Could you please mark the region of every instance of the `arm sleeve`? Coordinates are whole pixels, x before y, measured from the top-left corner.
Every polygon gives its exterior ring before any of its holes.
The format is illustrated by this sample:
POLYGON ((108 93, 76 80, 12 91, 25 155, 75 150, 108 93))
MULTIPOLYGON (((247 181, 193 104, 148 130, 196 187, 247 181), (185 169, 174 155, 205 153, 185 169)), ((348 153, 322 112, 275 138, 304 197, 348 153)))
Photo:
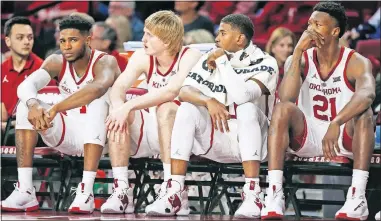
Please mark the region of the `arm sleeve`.
POLYGON ((31 99, 37 99, 37 95, 38 91, 44 87, 50 82, 51 78, 49 74, 46 70, 42 69, 38 69, 29 76, 18 86, 17 93, 18 97, 22 103, 23 102, 26 106, 26 102, 31 99))

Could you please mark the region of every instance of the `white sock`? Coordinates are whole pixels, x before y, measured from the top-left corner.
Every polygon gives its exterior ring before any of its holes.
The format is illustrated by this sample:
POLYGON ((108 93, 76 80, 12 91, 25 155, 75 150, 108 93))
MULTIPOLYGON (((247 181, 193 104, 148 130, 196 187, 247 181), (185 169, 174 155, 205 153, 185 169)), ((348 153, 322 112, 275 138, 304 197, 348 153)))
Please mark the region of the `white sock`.
POLYGON ((170 177, 173 181, 177 181, 180 185, 180 186, 181 191, 184 187, 185 180, 185 176, 183 175, 171 175, 170 177))
POLYGON ((253 181, 257 184, 259 185, 260 178, 259 180, 258 176, 257 178, 245 178, 245 183, 251 183, 249 182, 253 181))
POLYGON ((82 183, 86 184, 84 186, 84 191, 87 192, 91 192, 92 194, 93 190, 94 181, 96 177, 96 172, 92 171, 83 171, 83 174, 82 183))
POLYGON ((33 188, 33 184, 32 175, 33 168, 31 167, 24 167, 22 168, 18 168, 18 180, 21 188, 24 189, 28 189, 33 188))
POLYGON ((115 179, 126 182, 128 188, 128 167, 126 166, 124 167, 112 167, 112 170, 114 179, 115 179))
POLYGON ((352 186, 357 188, 359 191, 363 191, 365 192, 368 179, 369 175, 369 173, 370 172, 361 170, 355 169, 353 169, 352 180, 352 186))
POLYGON ((163 163, 164 177, 164 181, 166 181, 171 178, 171 164, 163 163))
POLYGON ((281 170, 270 170, 269 172, 268 170, 269 184, 269 188, 274 185, 276 186, 276 190, 282 189, 283 175, 283 171, 281 170))

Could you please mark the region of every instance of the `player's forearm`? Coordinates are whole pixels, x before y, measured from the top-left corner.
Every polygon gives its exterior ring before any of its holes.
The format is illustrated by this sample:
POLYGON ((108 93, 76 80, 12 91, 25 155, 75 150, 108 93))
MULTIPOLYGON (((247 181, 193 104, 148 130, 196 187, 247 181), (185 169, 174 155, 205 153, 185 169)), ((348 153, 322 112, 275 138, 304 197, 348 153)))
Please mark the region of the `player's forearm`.
POLYGON ((117 85, 114 85, 111 89, 110 91, 110 95, 109 95, 112 108, 116 108, 122 106, 126 101, 126 92, 125 88, 117 85))
POLYGON ((163 103, 172 101, 176 98, 177 94, 177 93, 171 90, 166 87, 162 87, 157 90, 156 91, 147 93, 141 96, 135 98, 129 101, 124 104, 124 107, 130 110, 139 110, 159 105, 163 103))
POLYGON ((375 98, 375 92, 367 89, 362 89, 355 92, 351 99, 345 106, 338 114, 333 121, 339 125, 343 125, 351 119, 367 110, 371 105, 373 102, 375 98))
POLYGON ((107 88, 103 86, 96 84, 88 84, 83 88, 70 96, 62 101, 53 106, 55 107, 57 112, 61 112, 69 110, 87 105, 93 101, 94 100, 101 97, 102 96, 107 92, 107 88))
POLYGON ((287 71, 283 79, 279 89, 279 95, 280 101, 285 101, 296 102, 296 100, 299 94, 301 83, 301 66, 302 56, 303 52, 301 51, 295 50, 293 55, 291 64, 287 71))
POLYGON ((241 78, 237 75, 235 71, 231 65, 226 55, 224 55, 216 60, 217 69, 221 73, 222 79, 226 88, 227 92, 236 104, 242 104, 256 99, 261 96, 261 89, 256 83, 252 81, 246 82, 241 78))
POLYGON ((211 98, 203 94, 202 92, 195 88, 191 86, 184 86, 180 91, 179 97, 182 102, 186 102, 191 103, 197 106, 207 106, 207 101, 211 98))

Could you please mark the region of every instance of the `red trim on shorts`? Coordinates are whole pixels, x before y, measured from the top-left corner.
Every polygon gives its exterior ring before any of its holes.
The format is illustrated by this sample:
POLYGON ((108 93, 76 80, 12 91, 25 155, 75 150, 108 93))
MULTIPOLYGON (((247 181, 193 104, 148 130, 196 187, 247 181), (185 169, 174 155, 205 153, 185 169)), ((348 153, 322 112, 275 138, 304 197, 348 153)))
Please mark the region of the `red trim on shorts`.
POLYGON ((342 142, 344 149, 345 149, 350 152, 352 152, 352 144, 353 138, 349 136, 347 132, 345 127, 344 126, 343 135, 342 142))
POLYGON ((308 73, 309 69, 309 61, 307 52, 306 50, 303 54, 305 61, 304 74, 303 72, 304 78, 305 79, 308 73))
POLYGON ((62 144, 62 143, 64 140, 66 131, 66 127, 63 115, 60 113, 59 113, 61 117, 63 128, 61 138, 57 145, 55 146, 57 147, 62 144))
POLYGON ((293 143, 298 143, 300 145, 299 149, 293 152, 297 152, 301 150, 305 143, 307 136, 308 132, 308 128, 307 123, 305 116, 303 117, 304 125, 304 129, 302 135, 292 137, 291 139, 290 144, 293 143))
POLYGON ((213 144, 214 136, 214 129, 215 131, 214 127, 214 123, 212 118, 210 115, 212 127, 211 129, 210 142, 210 146, 208 150, 207 149, 206 153, 200 155, 200 156, 205 155, 209 154, 208 153, 211 149, 213 144))
POLYGON ((67 63, 65 58, 64 57, 65 56, 61 56, 63 57, 63 66, 62 65, 61 70, 58 76, 58 81, 59 83, 62 79, 66 70, 67 63))
POLYGON ((351 50, 348 55, 347 58, 344 69, 343 74, 344 79, 345 83, 349 89, 353 92, 355 92, 355 88, 351 85, 347 77, 347 66, 352 55, 354 54, 355 50, 351 50))
POLYGON ((144 118, 141 110, 140 109, 140 114, 142 121, 140 129, 140 133, 138 142, 137 147, 137 148, 136 152, 132 155, 130 156, 135 156, 138 152, 138 151, 140 148, 141 143, 143 136, 144 120, 144 118))
POLYGON ((101 59, 99 58, 101 58, 105 55, 107 55, 107 53, 103 53, 99 55, 94 62, 92 68, 93 66, 92 70, 92 74, 93 78, 95 78, 94 67, 97 61, 101 59))
POLYGON ((317 57, 317 51, 315 47, 313 50, 313 60, 318 73, 322 81, 327 81, 334 72, 335 71, 337 67, 340 63, 342 59, 345 47, 341 47, 339 57, 335 65, 329 73, 327 77, 325 78, 323 78, 319 68, 317 57))
POLYGON ((154 65, 153 56, 150 56, 150 64, 149 71, 147 77, 147 82, 148 84, 152 76, 153 68, 154 65))
POLYGON ((173 101, 176 105, 181 106, 181 102, 178 100, 173 100, 172 103, 173 101))
POLYGON ((80 85, 86 78, 88 74, 88 71, 90 67, 92 62, 91 62, 93 58, 95 52, 93 49, 88 63, 88 64, 85 74, 82 76, 79 82, 77 82, 74 74, 74 69, 72 63, 69 63, 69 69, 72 77, 74 81, 77 85, 80 85))

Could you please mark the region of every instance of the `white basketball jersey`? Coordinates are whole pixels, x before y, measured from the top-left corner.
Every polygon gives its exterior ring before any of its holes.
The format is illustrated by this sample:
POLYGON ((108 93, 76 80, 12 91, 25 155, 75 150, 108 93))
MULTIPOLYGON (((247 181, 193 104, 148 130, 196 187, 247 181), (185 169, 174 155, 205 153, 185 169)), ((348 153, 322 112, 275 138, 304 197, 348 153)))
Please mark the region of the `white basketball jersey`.
POLYGON ((183 47, 181 51, 177 54, 170 67, 167 71, 166 73, 161 73, 158 68, 158 62, 156 57, 152 56, 150 56, 150 67, 147 76, 148 92, 153 92, 159 88, 166 86, 170 80, 172 76, 173 76, 178 73, 179 68, 179 64, 181 59, 185 53, 189 48, 187 47, 183 47))
MULTIPOLYGON (((63 59, 63 66, 61 71, 59 75, 59 89, 62 97, 65 99, 88 84, 94 81, 94 76, 93 68, 96 62, 102 57, 107 54, 97 50, 92 50, 89 62, 85 73, 82 77, 78 77, 78 76, 74 68, 72 63, 70 63, 63 59)), ((86 113, 86 106, 70 110, 70 114, 78 115, 86 113)), ((108 95, 107 93, 98 99, 103 99, 107 102, 108 95)))
POLYGON ((350 100, 354 93, 355 89, 349 82, 347 78, 346 71, 347 65, 351 56, 352 56, 355 51, 346 47, 342 47, 340 51, 339 59, 325 80, 320 73, 317 58, 317 53, 316 48, 308 49, 303 55, 306 62, 305 73, 305 78, 300 90, 300 94, 298 98, 298 107, 302 110, 305 115, 322 121, 329 122, 333 120, 336 116, 350 100))

